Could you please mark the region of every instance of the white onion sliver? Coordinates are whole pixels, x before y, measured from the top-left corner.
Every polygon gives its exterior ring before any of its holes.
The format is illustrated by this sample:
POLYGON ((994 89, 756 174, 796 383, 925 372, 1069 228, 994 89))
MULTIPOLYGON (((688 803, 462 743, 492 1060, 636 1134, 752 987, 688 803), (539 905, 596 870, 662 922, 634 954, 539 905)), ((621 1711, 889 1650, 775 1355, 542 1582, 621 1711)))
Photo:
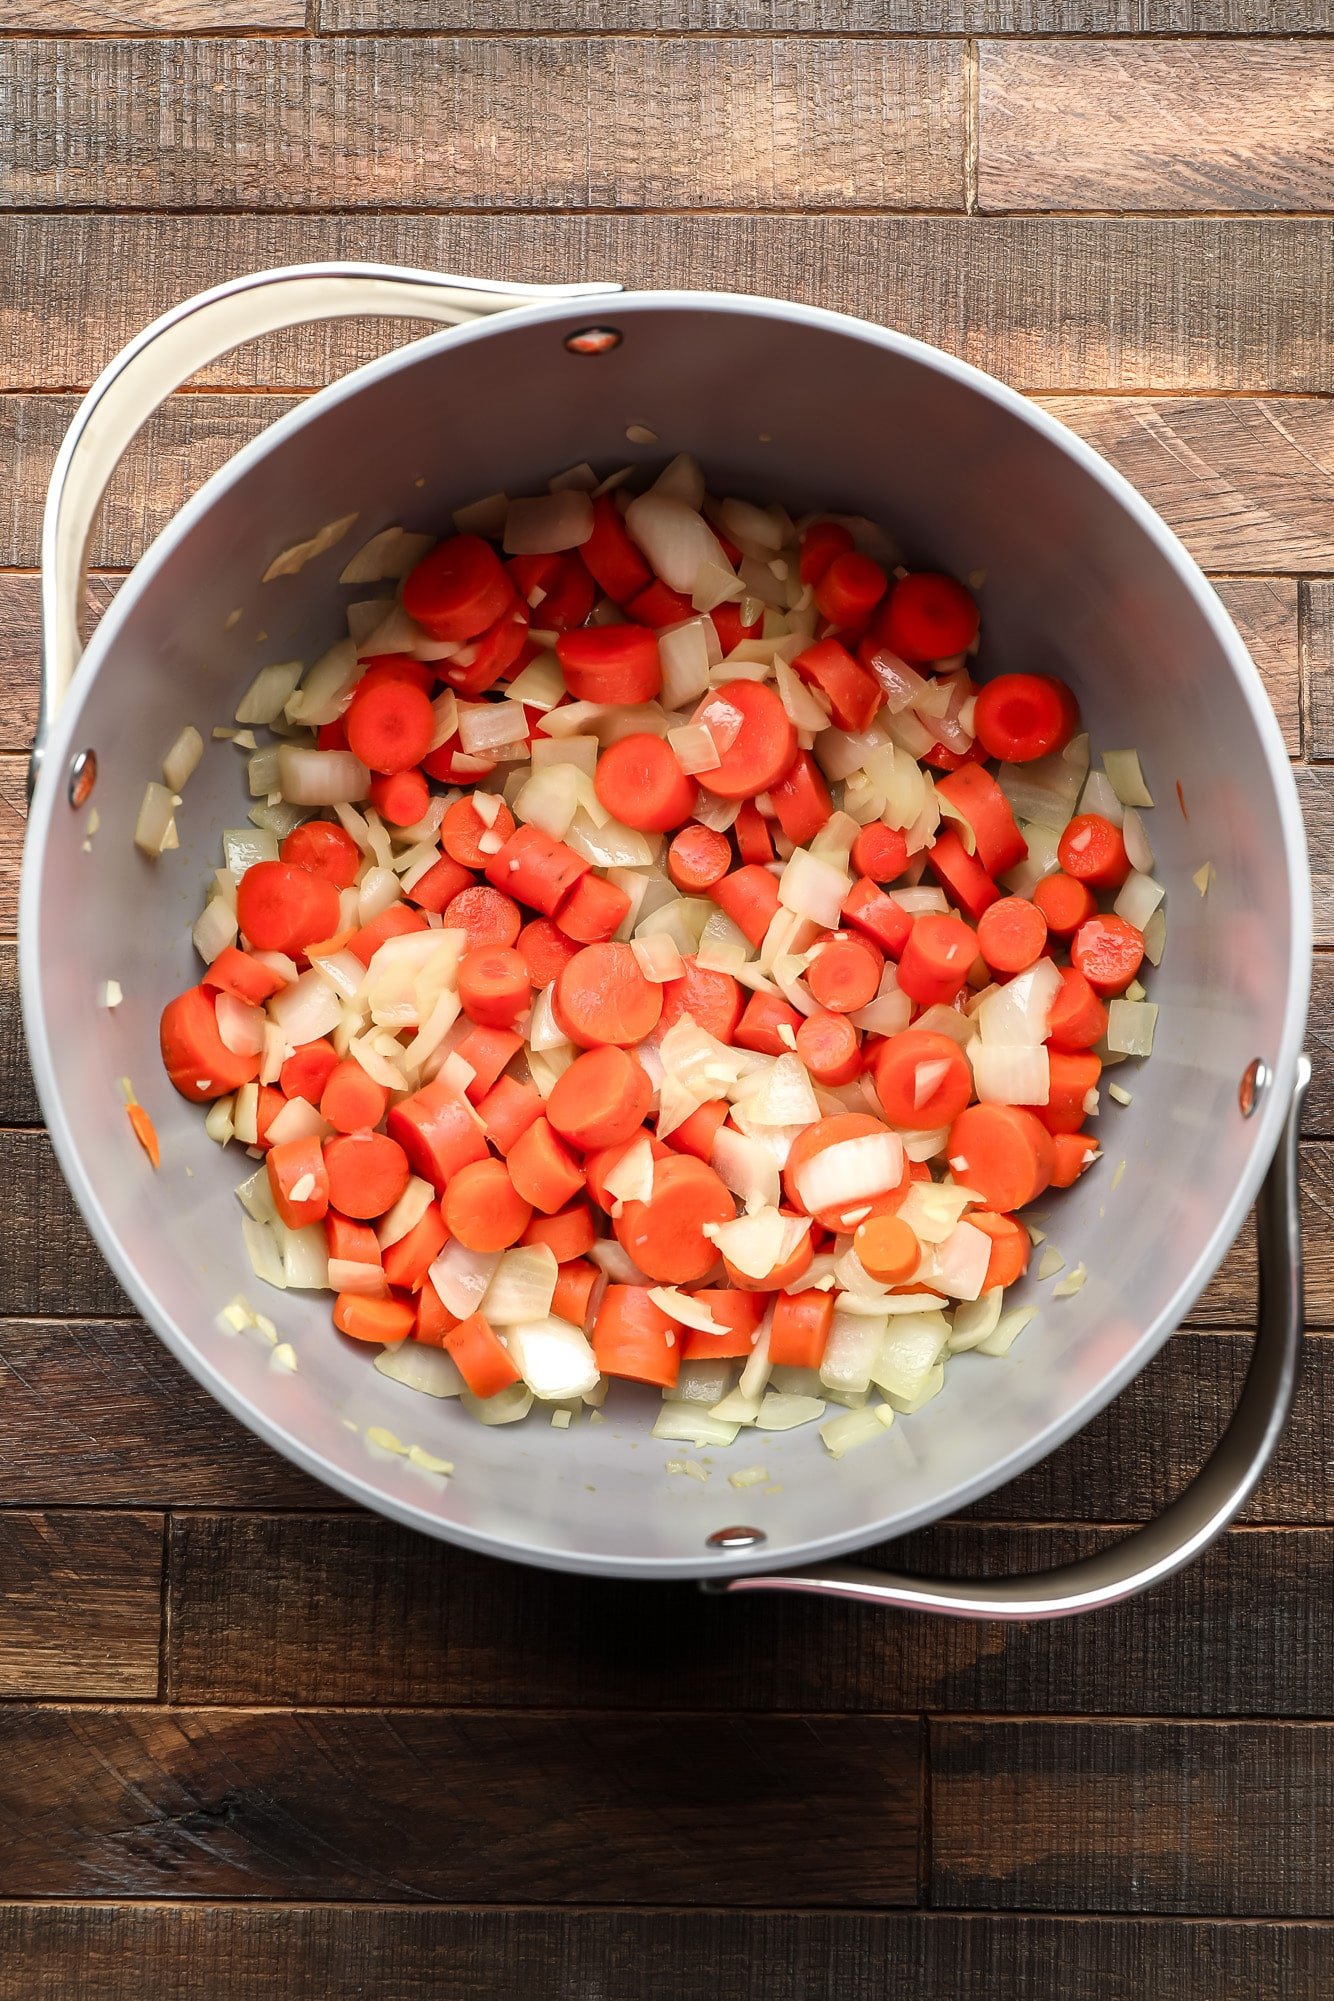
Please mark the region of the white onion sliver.
POLYGON ((1163 900, 1166 891, 1155 879, 1132 869, 1113 903, 1113 912, 1142 932, 1151 917, 1163 900))
POLYGON ((405 577, 435 545, 435 538, 431 535, 407 531, 398 525, 391 525, 372 537, 348 562, 339 576, 340 584, 364 584, 405 577))
POLYGON ((495 1326, 507 1326, 526 1321, 540 1321, 549 1313, 558 1275, 557 1262, 550 1248, 544 1245, 511 1248, 502 1254, 487 1289, 482 1306, 486 1319, 495 1326))
POLYGON ((479 1308, 501 1259, 501 1253, 470 1252, 456 1239, 450 1239, 430 1268, 429 1278, 445 1309, 462 1321, 479 1308))
POLYGON ((463 1378, 451 1356, 441 1349, 409 1339, 401 1344, 383 1349, 376 1355, 373 1366, 382 1375, 415 1391, 439 1398, 459 1396, 465 1387, 463 1378))
POLYGON ((262 1007, 247 1004, 229 993, 219 991, 215 997, 218 1033, 225 1047, 233 1053, 244 1055, 258 1054, 263 1049, 266 1018, 262 1007))
POLYGON ((1138 1002, 1115 998, 1109 1004, 1106 1046, 1111 1053, 1146 1057, 1151 1054, 1158 1011, 1157 1004, 1145 1001, 1138 1002))
POLYGON ((234 943, 238 934, 236 913, 221 896, 214 896, 207 901, 192 930, 192 939, 197 951, 206 964, 211 964, 226 947, 234 943))
POLYGON ((977 1040, 969 1047, 978 1102, 1003 1105, 1045 1105, 1049 1102, 1050 1084, 1049 1056, 1045 1047, 986 1043, 977 1040))
POLYGON ((179 842, 174 816, 175 795, 155 781, 150 781, 146 787, 134 831, 134 844, 147 856, 156 860, 162 853, 178 848, 179 842))
POLYGON ((199 731, 188 724, 182 728, 164 758, 162 767, 164 783, 171 792, 180 792, 198 765, 203 753, 204 745, 199 731))
POLYGON ((278 749, 277 766, 278 787, 289 804, 312 807, 353 803, 366 797, 370 786, 370 771, 351 751, 310 749, 284 744, 278 749))
POLYGON ((299 660, 268 665, 262 668, 251 683, 235 712, 235 721, 242 725, 267 725, 277 720, 295 690, 301 675, 303 663, 299 660))
POLYGON ((550 1402, 580 1396, 595 1386, 600 1376, 597 1363, 584 1332, 569 1322, 546 1313, 507 1326, 508 1349, 528 1388, 541 1400, 550 1402))
POLYGON ((811 1213, 828 1209, 846 1211, 858 1203, 870 1201, 896 1188, 903 1174, 903 1148, 897 1134, 888 1131, 839 1142, 817 1153, 797 1171, 796 1188, 804 1208, 811 1213))
POLYGON ((336 987, 318 970, 313 967, 272 997, 268 1003, 269 1013, 282 1029, 291 1045, 296 1047, 328 1035, 341 1021, 342 1001, 336 987))

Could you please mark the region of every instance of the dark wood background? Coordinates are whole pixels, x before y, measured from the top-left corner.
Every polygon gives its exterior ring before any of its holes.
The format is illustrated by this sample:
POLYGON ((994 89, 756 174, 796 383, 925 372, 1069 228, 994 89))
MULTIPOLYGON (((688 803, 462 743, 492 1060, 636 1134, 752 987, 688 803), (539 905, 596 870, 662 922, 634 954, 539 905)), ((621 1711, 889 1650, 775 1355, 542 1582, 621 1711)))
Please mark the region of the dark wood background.
MULTIPOLYGON (((140 2001, 140 1996, 623 2001, 1060 1995, 1070 2001, 1302 2001, 1334 1989, 1334 978, 1334 293, 1334 3, 1311 0, 546 0, 1 0, 0 19, 0 1013, 0 2001, 140 2001), (35 708, 37 522, 49 463, 80 391, 129 334, 181 296, 250 267, 350 255, 500 276, 716 286, 809 298, 895 325, 988 367, 1056 411, 1133 478, 1209 569, 1260 664, 1297 766, 1315 858, 1318 939, 1305 1183, 1311 1341, 1294 1423, 1246 1519, 1194 1568, 1145 1603, 1058 1628, 959 1627, 799 1602, 706 1603, 689 1589, 566 1581, 457 1554, 348 1509, 264 1450, 203 1396, 132 1316, 72 1210, 40 1126, 18 1033, 13 936, 26 746, 35 708)), ((1050 1462, 895 1554, 896 1563, 1005 1570, 1060 1560, 1158 1509, 1201 1462, 1231 1412, 1248 1354, 1253 1264, 1243 1241, 1195 1318, 1118 1404, 1050 1462)), ((94 606, 199 478, 296 396, 377 349, 384 327, 298 332, 228 358, 170 406, 119 482, 98 537, 94 606)))

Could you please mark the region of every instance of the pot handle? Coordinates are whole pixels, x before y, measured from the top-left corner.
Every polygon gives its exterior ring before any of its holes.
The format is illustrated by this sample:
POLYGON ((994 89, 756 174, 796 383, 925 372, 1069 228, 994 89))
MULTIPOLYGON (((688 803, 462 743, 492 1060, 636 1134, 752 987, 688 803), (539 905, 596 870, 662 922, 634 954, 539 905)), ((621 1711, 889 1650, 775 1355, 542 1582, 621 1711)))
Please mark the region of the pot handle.
POLYGON ((595 299, 620 292, 617 283, 558 285, 499 284, 393 266, 332 262, 271 269, 229 281, 177 305, 136 336, 108 365, 86 395, 61 445, 48 490, 42 530, 42 681, 40 714, 30 766, 29 792, 35 784, 45 743, 82 652, 79 624, 89 536, 106 487, 132 439, 165 398, 192 374, 242 342, 301 323, 362 314, 434 320, 451 325, 545 301, 595 299))
POLYGON ((1256 1204, 1259 1293, 1257 1338, 1239 1403, 1224 1436, 1195 1480, 1157 1519, 1118 1543, 1087 1558, 1022 1578, 953 1580, 899 1576, 849 1564, 704 1581, 701 1588, 712 1595, 765 1591, 796 1592, 978 1620, 1013 1621, 1053 1619, 1110 1605, 1148 1590, 1193 1560, 1226 1528, 1252 1494, 1274 1450, 1294 1398, 1303 1330, 1303 1302, 1298 1172, 1299 1118, 1311 1077, 1310 1061, 1302 1054, 1285 1124, 1256 1204))

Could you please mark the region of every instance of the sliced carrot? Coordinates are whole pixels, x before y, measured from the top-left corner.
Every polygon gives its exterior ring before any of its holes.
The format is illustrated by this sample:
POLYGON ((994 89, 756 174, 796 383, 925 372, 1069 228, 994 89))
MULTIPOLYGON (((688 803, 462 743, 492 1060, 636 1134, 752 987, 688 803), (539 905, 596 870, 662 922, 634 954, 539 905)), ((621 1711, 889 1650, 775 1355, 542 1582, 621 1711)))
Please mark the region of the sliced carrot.
POLYGON ((631 705, 652 700, 661 690, 661 667, 656 636, 643 625, 630 623, 588 627, 558 635, 555 651, 569 691, 573 699, 601 703, 631 705))
POLYGON ((962 990, 978 954, 977 933, 955 916, 928 912, 917 917, 899 962, 899 984, 909 998, 922 1006, 951 1003, 962 990))
POLYGON ((979 625, 978 609, 969 592, 950 575, 917 571, 895 581, 876 628, 901 659, 915 665, 947 658, 966 650, 976 636, 979 625))
POLYGON ((589 1050, 576 1059, 557 1080, 547 1101, 547 1117, 554 1131, 581 1152, 627 1143, 642 1124, 653 1102, 653 1086, 639 1061, 620 1046, 609 1045, 589 1050))
POLYGON ((1117 890, 1123 885, 1130 871, 1130 864, 1121 829, 1098 813, 1077 815, 1067 824, 1058 841, 1057 858, 1066 874, 1095 891, 1117 890))
POLYGON ((331 1202, 331 1181, 318 1137, 309 1136, 270 1147, 266 1160, 267 1177, 274 1204, 283 1223, 292 1230, 323 1220, 331 1202))
POLYGON ((490 1158, 464 1166, 451 1179, 442 1199, 443 1220, 450 1234, 468 1249, 477 1252, 494 1252, 506 1249, 520 1240, 532 1216, 532 1206, 517 1190, 506 1162, 490 1158))
POLYGON ((691 619, 696 615, 690 597, 674 591, 657 579, 653 580, 633 598, 625 601, 625 609, 630 619, 639 624, 653 628, 658 631, 691 619))
POLYGON ((354 885, 363 859, 357 844, 341 825, 331 821, 310 820, 297 827, 283 839, 279 851, 280 860, 327 878, 340 890, 354 885))
POLYGON ((396 682, 408 684, 429 695, 433 684, 432 671, 426 664, 407 654, 392 653, 369 656, 363 661, 363 671, 357 684, 358 688, 377 685, 384 682, 396 682))
POLYGON ((827 698, 835 725, 847 731, 859 733, 868 729, 884 702, 884 693, 876 679, 847 650, 837 639, 820 640, 797 656, 792 663, 794 670, 812 686, 820 690, 827 698))
POLYGON ((612 497, 608 493, 593 500, 593 531, 576 552, 596 582, 614 603, 625 605, 652 582, 652 574, 641 553, 631 539, 612 497))
POLYGON ((517 827, 497 854, 488 857, 484 873, 496 891, 501 891, 547 916, 554 917, 581 875, 587 872, 591 864, 563 842, 550 836, 532 824, 517 827))
POLYGON ((873 1068, 877 1095, 888 1124, 906 1130, 928 1131, 951 1124, 967 1106, 972 1095, 972 1069, 960 1045, 947 1035, 918 1029, 908 1029, 886 1039, 876 1052, 873 1068))
POLYGON ((1073 1184, 1099 1154, 1099 1144, 1086 1132, 1060 1132, 1053 1135, 1054 1157, 1050 1186, 1065 1189, 1073 1184))
POLYGON ((1048 1018, 1048 1042, 1052 1050, 1072 1051, 1091 1047, 1105 1035, 1108 1021, 1107 1009, 1082 974, 1074 967, 1061 968, 1062 986, 1053 1003, 1048 1018))
POLYGON ((532 985, 536 988, 543 988, 555 981, 562 969, 579 950, 579 943, 573 939, 550 918, 537 918, 522 927, 516 944, 527 964, 532 985))
POLYGON ((325 1037, 315 1041, 298 1046, 282 1065, 279 1077, 280 1088, 287 1098, 300 1097, 317 1106, 329 1079, 340 1060, 331 1042, 325 1037))
POLYGON ((790 768, 769 790, 769 798, 782 831, 794 845, 807 846, 832 815, 832 803, 823 774, 810 751, 799 750, 790 768))
POLYGON ((992 1211, 981 1210, 969 1212, 968 1220, 971 1225, 983 1231, 993 1242, 987 1270, 983 1283, 984 1292, 1009 1286, 1023 1276, 1029 1263, 1031 1244, 1027 1231, 1014 1217, 992 1211))
POLYGON ((403 1147, 384 1133, 360 1131, 326 1141, 323 1150, 325 1167, 328 1177, 328 1202, 353 1219, 366 1220, 384 1215, 405 1191, 410 1174, 408 1157, 403 1147))
MULTIPOLYGON (((827 1205, 812 1212, 807 1210, 800 1194, 802 1170, 815 1156, 833 1146, 849 1141, 882 1134, 885 1130, 883 1123, 868 1113, 842 1113, 820 1119, 800 1132, 793 1142, 783 1173, 783 1187, 793 1209, 803 1214, 813 1213, 816 1221, 824 1228, 838 1230, 846 1228, 843 1213, 845 1204, 827 1205)), ((909 1185, 909 1173, 906 1165, 898 1188, 885 1192, 889 1203, 893 1205, 909 1185)), ((874 1205, 866 1198, 852 1206, 861 1209, 874 1205)))
POLYGON ((211 990, 225 992, 250 1005, 259 1005, 287 984, 284 976, 237 947, 228 945, 205 970, 201 984, 211 990))
POLYGON ((611 939, 631 910, 631 898, 627 892, 604 877, 590 871, 581 876, 561 905, 556 923, 561 932, 575 945, 598 943, 611 939))
POLYGON ((1019 973, 1034 965, 1042 955, 1047 943, 1047 922, 1037 904, 1018 896, 1009 896, 992 903, 978 920, 977 937, 982 956, 994 971, 1008 977, 1019 973))
POLYGON ((339 891, 329 879, 282 861, 261 861, 250 864, 241 878, 237 890, 237 919, 241 932, 255 950, 277 951, 296 956, 309 944, 327 938, 337 929, 339 918, 339 891))
POLYGON ((712 886, 712 896, 722 910, 738 927, 753 947, 759 947, 779 906, 778 881, 766 867, 748 864, 728 874, 712 886))
POLYGON ((488 1136, 502 1156, 506 1156, 525 1131, 543 1114, 543 1099, 533 1084, 503 1075, 478 1103, 477 1109, 488 1136))
POLYGON ((576 1160, 545 1117, 538 1117, 509 1148, 506 1164, 515 1189, 523 1200, 544 1214, 552 1214, 564 1207, 583 1186, 583 1178, 576 1160))
POLYGON ((740 985, 730 974, 701 966, 692 954, 682 957, 683 971, 678 977, 663 984, 660 1024, 663 1032, 684 1015, 688 1015, 701 1027, 721 1041, 731 1042, 742 1015, 745 1000, 740 985))
POLYGON ((160 1165, 160 1144, 155 1125, 150 1115, 142 1105, 136 1101, 127 1104, 126 1111, 137 1141, 149 1159, 152 1168, 156 1171, 160 1165))
POLYGON ((411 1305, 393 1298, 378 1298, 345 1292, 337 1295, 332 1309, 335 1328, 350 1338, 381 1345, 391 1345, 409 1337, 413 1331, 417 1313, 411 1305))
POLYGON ((979 1104, 968 1108, 952 1123, 947 1148, 951 1170, 957 1182, 975 1191, 988 1208, 1008 1212, 1023 1208, 1048 1186, 1054 1157, 1051 1134, 1029 1110, 1011 1106, 979 1104))
POLYGON ((419 910, 408 908, 404 903, 394 903, 359 930, 347 942, 347 949, 364 965, 368 965, 375 952, 390 938, 427 929, 426 921, 419 910))
POLYGON ((754 1348, 765 1309, 763 1296, 744 1289, 718 1287, 693 1291, 691 1297, 726 1330, 721 1335, 683 1326, 681 1332, 682 1360, 748 1358, 754 1348))
POLYGON ((834 1298, 831 1292, 812 1289, 780 1296, 775 1302, 770 1332, 769 1359, 776 1366, 818 1368, 822 1362, 833 1320, 834 1298))
POLYGON ((720 753, 721 762, 715 769, 697 774, 697 782, 704 790, 723 798, 749 799, 769 790, 789 769, 797 750, 796 731, 776 691, 763 682, 737 681, 722 685, 705 696, 692 716, 692 723, 708 726, 720 753))
POLYGON ((498 1081, 506 1067, 524 1046, 522 1037, 511 1029, 476 1024, 456 1045, 456 1053, 474 1072, 473 1081, 467 1086, 466 1095, 472 1104, 478 1105, 498 1081))
POLYGON ((1089 1092, 1097 1089, 1102 1067, 1100 1058, 1090 1051, 1068 1052, 1049 1050, 1049 1094, 1047 1105, 1033 1107, 1038 1118, 1050 1133, 1075 1133, 1082 1127, 1087 1113, 1085 1101, 1089 1092))
POLYGON ((214 995, 200 984, 166 1003, 160 1022, 160 1048, 166 1072, 177 1091, 192 1102, 204 1102, 224 1096, 259 1076, 260 1055, 237 1054, 226 1047, 218 1030, 214 995))
POLYGON ((332 1259, 378 1266, 382 1264, 382 1254, 374 1231, 368 1224, 348 1218, 332 1208, 325 1214, 324 1223, 328 1255, 332 1259))
POLYGON ((477 535, 456 535, 442 542, 411 571, 403 583, 402 600, 406 613, 436 640, 468 640, 485 631, 514 601, 513 587, 492 547, 477 535))
POLYGON ((443 1192, 453 1174, 467 1164, 487 1157, 486 1138, 470 1108, 451 1086, 438 1079, 391 1107, 386 1120, 386 1132, 401 1148, 413 1173, 429 1181, 438 1193, 443 1192))
POLYGON ((1076 933, 1071 949, 1072 962, 1098 996, 1107 997, 1122 994, 1138 972, 1144 957, 1143 934, 1126 920, 1114 914, 1095 916, 1087 920, 1076 933))
POLYGON ((445 928, 463 930, 469 949, 490 945, 510 946, 516 943, 522 923, 519 907, 512 897, 489 885, 475 885, 463 890, 450 901, 442 914, 445 928))
POLYGON ((337 1132, 345 1134, 372 1129, 380 1124, 388 1107, 389 1091, 373 1079, 353 1057, 341 1059, 331 1073, 318 1102, 321 1115, 337 1132))
POLYGON ((417 687, 398 681, 367 684, 364 680, 358 686, 344 718, 350 750, 375 774, 393 774, 408 771, 429 752, 435 731, 435 717, 429 697, 417 687))
POLYGON ((619 1243, 640 1269, 655 1281, 674 1285, 701 1279, 716 1263, 719 1252, 703 1232, 706 1225, 730 1222, 736 1214, 734 1200, 714 1169, 688 1154, 674 1154, 655 1164, 652 1195, 648 1201, 628 1201, 612 1223, 619 1243))
POLYGON ((778 1057, 795 1049, 795 1039, 803 1019, 802 1015, 780 996, 756 992, 750 995, 732 1039, 736 1046, 778 1057))
POLYGON ((710 890, 731 868, 732 856, 727 837, 722 833, 692 822, 674 837, 667 854, 668 872, 675 886, 685 894, 696 894, 710 890))
POLYGON ((675 1385, 680 1366, 679 1324, 658 1307, 645 1287, 609 1284, 597 1311, 592 1334, 592 1344, 599 1371, 606 1375, 634 1380, 669 1388, 675 1385))
POLYGON ((668 1135, 667 1144, 674 1151, 687 1153, 711 1163, 713 1146, 718 1132, 728 1118, 729 1106, 726 1100, 718 1099, 702 1104, 668 1135))
POLYGON ((973 830, 977 860, 991 876, 1001 875, 1026 857, 1028 848, 1004 793, 991 774, 978 764, 968 763, 937 781, 937 791, 962 813, 973 830))
POLYGON ((860 1073, 862 1054, 859 1034, 845 1016, 821 1011, 803 1019, 796 1032, 796 1053, 813 1079, 829 1087, 836 1087, 853 1081, 860 1073))
POLYGON ((646 832, 665 832, 680 826, 696 808, 697 788, 694 780, 685 773, 669 743, 655 734, 645 732, 628 735, 605 749, 597 762, 593 782, 599 801, 614 818, 631 827, 646 832))
POLYGON ((752 800, 743 801, 732 828, 741 862, 744 866, 755 865, 767 865, 775 860, 775 852, 768 822, 752 800))
POLYGON ((831 1013, 850 1014, 867 1005, 877 994, 884 967, 884 955, 872 941, 853 933, 833 932, 816 942, 816 955, 806 969, 806 985, 823 1009, 831 1013))
POLYGON ((492 820, 484 819, 471 797, 455 800, 445 813, 440 830, 440 842, 446 856, 471 870, 483 870, 497 851, 495 845, 485 849, 480 845, 486 835, 497 837, 502 844, 515 830, 515 820, 504 800, 497 795, 490 795, 495 814, 492 820))
POLYGON ((505 611, 483 632, 461 649, 443 668, 443 677, 460 697, 471 700, 485 693, 517 666, 528 646, 529 618, 527 608, 512 599, 505 611))
POLYGON ((448 856, 442 856, 425 874, 418 878, 411 889, 405 889, 404 896, 423 910, 441 914, 451 901, 463 891, 473 886, 474 879, 470 870, 448 856))
POLYGON ((875 821, 861 828, 854 840, 851 852, 852 869, 860 876, 870 878, 878 884, 893 882, 904 873, 908 863, 907 842, 902 832, 875 821))
POLYGON ((950 899, 976 924, 985 910, 1000 898, 1001 892, 977 858, 968 854, 959 835, 951 829, 938 833, 927 857, 928 867, 945 889, 950 899))
POLYGON ((432 1202, 410 1231, 384 1251, 382 1263, 386 1278, 393 1287, 411 1292, 418 1288, 448 1240, 448 1232, 438 1204, 432 1202))
POLYGON ((558 1264, 564 1264, 585 1258, 596 1239, 597 1233, 591 1208, 586 1197, 579 1196, 551 1215, 533 1214, 520 1240, 524 1246, 542 1245, 550 1249, 558 1264))
POLYGON ((977 741, 987 756, 1011 763, 1032 761, 1065 747, 1078 729, 1078 708, 1072 693, 1063 683, 1047 676, 1008 672, 983 686, 975 699, 974 730, 977 741))
POLYGON ((1070 938, 1096 910, 1096 902, 1089 887, 1060 870, 1041 879, 1032 890, 1032 900, 1044 917, 1050 933, 1058 938, 1070 938))
POLYGON ((801 538, 800 577, 803 583, 817 585, 833 561, 842 554, 852 551, 855 545, 850 531, 841 523, 829 520, 811 522, 801 538))
POLYGON ((472 1022, 494 1029, 510 1029, 532 1005, 532 990, 527 964, 520 952, 512 946, 484 945, 467 951, 458 965, 457 990, 463 1010, 472 1022))
POLYGON ((845 923, 871 939, 889 956, 899 960, 913 928, 913 918, 899 903, 868 877, 864 876, 856 882, 844 903, 841 914, 845 923))
POLYGON ((608 1043, 627 1046, 641 1042, 657 1025, 663 1006, 662 987, 646 978, 628 943, 612 941, 584 947, 562 970, 556 983, 554 1000, 557 1019, 569 1038, 585 1049, 608 1043))
POLYGON ((423 1280, 416 1297, 416 1315, 412 1338, 425 1345, 443 1347, 445 1335, 459 1324, 458 1319, 445 1308, 428 1276, 423 1280))
POLYGON ((921 1260, 921 1248, 915 1233, 898 1215, 875 1215, 863 1221, 855 1230, 853 1247, 863 1267, 871 1277, 885 1284, 895 1285, 911 1280, 921 1260))
POLYGON ((413 768, 389 774, 378 774, 372 777, 369 789, 369 802, 388 825, 402 828, 414 826, 425 815, 430 799, 430 789, 425 778, 418 769, 413 768))
POLYGON ((472 1394, 484 1400, 520 1380, 519 1371, 501 1337, 494 1331, 481 1313, 476 1312, 446 1332, 441 1344, 452 1357, 472 1394))

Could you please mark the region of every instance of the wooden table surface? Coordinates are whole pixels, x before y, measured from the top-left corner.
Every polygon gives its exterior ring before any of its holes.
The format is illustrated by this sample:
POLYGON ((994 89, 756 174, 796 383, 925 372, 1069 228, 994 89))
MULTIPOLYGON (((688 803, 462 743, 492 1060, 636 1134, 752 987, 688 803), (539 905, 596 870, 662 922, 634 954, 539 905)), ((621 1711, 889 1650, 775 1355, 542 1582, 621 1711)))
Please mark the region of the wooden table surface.
MULTIPOLYGON (((1334 935, 1334 236, 1334 4, 1327 0, 510 0, 506 0, 4 0, 0 25, 0 817, 0 1188, 0 2001, 139 2001, 140 1996, 628 2001, 875 2001, 895 1995, 1300 2001, 1334 1989, 1334 1093, 1330 959, 1317 956, 1305 1185, 1311 1341, 1295 1419, 1244 1524, 1148 1602, 1055 1628, 961 1627, 798 1602, 707 1603, 690 1589, 557 1580, 452 1552, 347 1508, 255 1442, 196 1389, 134 1317, 75 1216, 44 1136, 19 1041, 12 942, 26 747, 35 711, 38 515, 52 456, 80 392, 129 334, 185 294, 254 267, 328 256, 365 257, 494 276, 730 287, 817 301, 897 326, 991 369, 1056 412, 1137 482, 1215 578, 1268 683, 1309 809, 1321 947, 1334 935)), ((1253 1270, 1243 1241, 1189 1326, 1102 1419, 1026 1477, 894 1554, 903 1565, 1008 1570, 1056 1561, 1152 1514, 1200 1464, 1230 1414, 1248 1356, 1253 1270)), ((377 350, 384 328, 295 333, 227 358, 170 406, 118 485, 97 537, 95 604, 200 478, 300 393, 377 350)))

